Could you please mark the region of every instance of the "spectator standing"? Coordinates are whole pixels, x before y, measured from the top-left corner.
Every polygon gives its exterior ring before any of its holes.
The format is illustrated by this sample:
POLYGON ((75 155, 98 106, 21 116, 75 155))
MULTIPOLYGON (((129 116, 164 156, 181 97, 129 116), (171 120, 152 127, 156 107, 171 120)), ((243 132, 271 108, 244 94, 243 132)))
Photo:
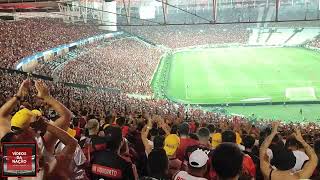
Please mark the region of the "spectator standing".
POLYGON ((123 143, 122 134, 120 127, 108 126, 105 130, 105 137, 107 149, 99 151, 94 152, 94 155, 92 161, 92 180, 109 179, 113 179, 134 180, 138 178, 135 177, 135 173, 131 163, 127 161, 120 157, 119 152, 120 154, 120 149, 123 143))
POLYGON ((182 161, 177 158, 176 155, 176 151, 180 144, 180 140, 178 136, 175 134, 170 134, 165 138, 164 145, 164 150, 165 150, 167 155, 169 159, 169 168, 168 177, 171 178, 177 172, 181 170, 182 166, 182 161))
POLYGON ((187 147, 199 144, 199 142, 193 139, 189 138, 189 127, 188 123, 183 123, 178 126, 178 135, 180 138, 180 144, 177 150, 177 158, 182 161, 184 161, 184 158, 187 147))
MULTIPOLYGON (((244 154, 243 159, 243 166, 241 175, 244 176, 256 177, 256 168, 254 163, 250 156, 246 154, 244 154)), ((227 130, 222 133, 222 142, 224 143, 228 142, 229 143, 233 143, 239 147, 239 146, 236 142, 236 133, 232 132, 234 131, 227 130)), ((241 150, 240 147, 239 149, 241 150)))
POLYGON ((238 180, 240 176, 242 168, 243 156, 243 154, 237 146, 236 144, 232 143, 222 143, 216 148, 214 152, 214 156, 212 160, 212 166, 215 171, 216 171, 218 179, 229 180, 238 180))
MULTIPOLYGON (((296 129, 294 135, 297 141, 301 143, 309 158, 309 160, 304 166, 301 171, 292 174, 291 172, 291 168, 287 167, 282 168, 279 165, 277 170, 273 169, 270 163, 266 154, 267 153, 267 149, 278 132, 278 130, 279 122, 274 122, 271 134, 266 138, 260 148, 260 165, 262 173, 265 179, 275 180, 292 179, 292 180, 297 179, 306 179, 312 176, 313 173, 317 165, 318 161, 317 155, 316 155, 314 151, 304 140, 301 135, 301 134, 300 130, 296 129)), ((293 152, 291 156, 292 157, 293 156, 294 158, 293 152)), ((282 155, 289 156, 289 154, 285 155, 286 154, 282 155)), ((293 162, 293 166, 292 167, 294 166, 295 162, 293 162)))
POLYGON ((210 141, 210 132, 208 128, 204 127, 203 127, 199 129, 197 133, 199 139, 199 143, 200 145, 208 148, 211 149, 211 145, 209 139, 210 141))
POLYGON ((169 163, 168 158, 165 151, 162 149, 155 149, 151 151, 148 157, 148 162, 147 160, 148 168, 148 172, 149 176, 143 177, 142 180, 168 180, 171 178, 168 178, 168 171, 169 163))
POLYGON ((292 172, 296 172, 302 169, 303 165, 309 160, 309 158, 303 150, 303 148, 301 144, 293 137, 290 137, 286 139, 285 148, 288 150, 292 151, 293 155, 294 154, 296 161, 295 165, 292 169, 292 172))
POLYGON ((204 177, 207 171, 207 162, 209 159, 208 155, 203 151, 199 149, 191 153, 189 158, 188 165, 188 170, 186 171, 180 171, 175 175, 173 179, 176 180, 184 179, 191 180, 207 180, 204 177))

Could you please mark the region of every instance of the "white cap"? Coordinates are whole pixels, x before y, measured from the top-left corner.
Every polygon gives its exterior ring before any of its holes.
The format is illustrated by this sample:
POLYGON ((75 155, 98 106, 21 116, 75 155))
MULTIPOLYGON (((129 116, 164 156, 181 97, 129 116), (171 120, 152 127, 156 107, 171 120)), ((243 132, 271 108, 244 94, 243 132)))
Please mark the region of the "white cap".
POLYGON ((189 157, 189 165, 196 168, 200 168, 204 166, 205 164, 206 166, 206 164, 209 159, 208 155, 203 151, 199 149, 198 149, 191 153, 191 155, 189 157))

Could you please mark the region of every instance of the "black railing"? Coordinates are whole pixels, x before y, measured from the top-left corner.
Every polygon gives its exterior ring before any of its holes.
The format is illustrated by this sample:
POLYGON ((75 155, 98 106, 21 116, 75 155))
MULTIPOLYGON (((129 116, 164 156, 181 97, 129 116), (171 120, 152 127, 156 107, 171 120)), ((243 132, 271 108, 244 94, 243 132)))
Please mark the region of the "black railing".
MULTIPOLYGON (((62 82, 57 82, 63 84, 66 86, 72 87, 79 88, 83 89, 100 90, 113 93, 121 93, 121 90, 115 88, 101 87, 96 87, 88 85, 76 83, 62 82)), ((2 68, 0 66, 0 71, 5 72, 3 73, 14 74, 21 74, 26 76, 27 77, 31 77, 35 78, 49 81, 53 81, 53 78, 51 77, 44 76, 36 74, 30 73, 25 72, 17 70, 2 68)))

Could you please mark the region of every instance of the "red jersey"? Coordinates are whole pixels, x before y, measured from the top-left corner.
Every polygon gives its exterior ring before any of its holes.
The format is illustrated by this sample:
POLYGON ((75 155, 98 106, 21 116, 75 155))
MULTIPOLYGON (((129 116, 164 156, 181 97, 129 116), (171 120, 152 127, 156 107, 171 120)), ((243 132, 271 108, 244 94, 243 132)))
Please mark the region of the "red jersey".
POLYGON ((125 137, 128 135, 129 131, 129 127, 127 126, 123 126, 122 129, 122 136, 125 137))
POLYGON ((81 136, 81 128, 79 127, 75 127, 74 129, 76 132, 75 138, 80 138, 81 136))
POLYGON ((249 155, 245 154, 243 158, 243 168, 244 174, 247 174, 251 176, 252 177, 256 177, 256 168, 254 163, 252 159, 249 155))
POLYGON ((180 144, 177 150, 176 155, 179 160, 184 161, 185 152, 188 147, 191 146, 198 145, 199 143, 199 142, 193 139, 189 138, 180 138, 180 144))
POLYGON ((196 129, 196 126, 194 122, 192 122, 189 124, 190 132, 191 133, 195 133, 196 129))

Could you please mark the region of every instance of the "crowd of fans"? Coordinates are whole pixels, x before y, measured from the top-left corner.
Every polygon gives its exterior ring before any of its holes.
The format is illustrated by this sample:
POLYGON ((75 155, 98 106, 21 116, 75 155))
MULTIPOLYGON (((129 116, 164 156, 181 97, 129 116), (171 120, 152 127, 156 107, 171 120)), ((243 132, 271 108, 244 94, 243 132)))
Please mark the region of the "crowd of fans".
POLYGON ((313 47, 315 47, 320 48, 320 36, 308 44, 309 45, 313 47))
POLYGON ((232 25, 208 25, 182 26, 153 26, 140 28, 138 27, 130 27, 130 29, 124 29, 129 32, 142 37, 156 44, 160 44, 166 46, 170 48, 181 48, 190 46, 194 46, 212 44, 237 43, 244 44, 248 41, 250 32, 246 29, 247 25, 230 24, 232 25), (169 38, 165 38, 164 35, 171 37, 169 38), (189 36, 191 38, 185 38, 189 36))
POLYGON ((59 45, 73 42, 77 40, 95 35, 104 33, 95 26, 91 26, 82 24, 68 24, 64 23, 61 19, 45 18, 31 18, 29 19, 22 19, 18 21, 12 21, 14 22, 0 20, 0 66, 3 67, 12 68, 20 60, 24 57, 52 48, 56 47, 59 45))
POLYGON ((63 64, 68 61, 73 60, 77 57, 90 52, 90 49, 95 47, 101 42, 92 42, 94 43, 87 44, 83 46, 81 46, 61 56, 57 56, 57 57, 49 61, 39 61, 37 65, 33 71, 33 73, 44 76, 50 77, 57 76, 56 74, 59 71, 63 70, 63 64))
MULTIPOLYGON (((0 98, 2 106, 0 110, 1 124, 0 128, 1 142, 29 141, 40 142, 38 132, 44 137, 44 143, 46 151, 44 159, 51 165, 50 170, 41 165, 37 178, 56 179, 184 179, 264 179, 301 179, 310 178, 317 179, 319 171, 317 157, 320 153, 320 134, 318 125, 311 123, 303 125, 282 124, 268 121, 250 122, 245 117, 229 116, 193 109, 187 110, 182 106, 163 101, 153 100, 139 100, 130 98, 122 94, 109 93, 92 89, 81 89, 47 81, 39 81, 24 74, 10 74, 1 70, 1 88, 3 92, 0 98), (56 166, 50 164, 53 158, 58 162, 56 166), (48 118, 51 122, 43 121, 48 118), (22 136, 28 132, 29 136, 22 136), (34 137, 30 138, 30 132, 34 137), (49 159, 51 153, 53 157, 49 159)), ((39 157, 44 155, 39 150, 39 157)))
MULTIPOLYGON (((84 84, 96 87, 111 87, 129 93, 148 95, 152 93, 149 84, 160 60, 160 58, 164 51, 160 49, 146 44, 133 38, 125 38, 121 39, 116 38, 112 39, 107 39, 106 41, 94 43, 86 46, 76 52, 76 57, 70 60, 65 60, 65 62, 54 76, 57 76, 61 82, 84 84)), ((42 75, 49 76, 53 76, 52 71, 47 62, 37 68, 37 72, 42 75)), ((51 68, 55 68, 54 64, 51 68)))
POLYGON ((232 25, 232 29, 226 26, 193 26, 191 31, 188 27, 147 27, 139 28, 131 27, 132 31, 143 39, 143 37, 147 37, 146 42, 141 41, 135 38, 125 36, 113 38, 91 44, 76 50, 70 53, 76 54, 76 58, 60 57, 53 62, 45 62, 38 66, 36 72, 41 75, 57 77, 59 81, 72 83, 85 84, 96 87, 109 87, 117 89, 127 93, 150 95, 152 94, 149 83, 156 69, 161 57, 166 50, 158 46, 153 46, 152 43, 161 44, 174 48, 205 44, 218 44, 223 42, 232 43, 230 42, 244 43, 247 41, 249 34, 243 26, 239 25, 232 25), (172 38, 163 38, 163 33, 172 38), (223 37, 229 37, 227 40, 223 37), (186 37, 194 37, 192 38, 184 38, 186 37))

